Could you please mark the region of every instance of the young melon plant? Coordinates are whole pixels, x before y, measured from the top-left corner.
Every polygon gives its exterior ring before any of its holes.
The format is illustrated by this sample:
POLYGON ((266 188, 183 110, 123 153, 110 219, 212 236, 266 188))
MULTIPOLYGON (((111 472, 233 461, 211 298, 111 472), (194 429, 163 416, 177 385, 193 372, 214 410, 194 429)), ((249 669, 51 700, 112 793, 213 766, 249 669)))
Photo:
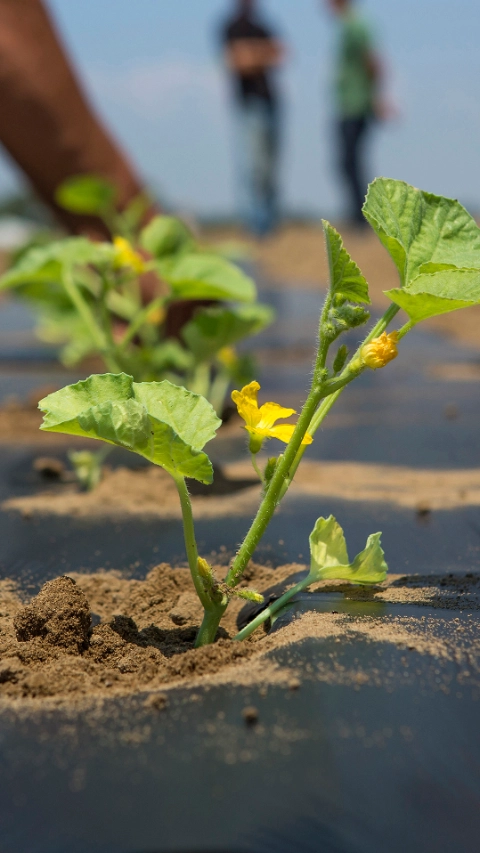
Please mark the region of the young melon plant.
MULTIPOLYGON (((271 401, 258 406, 259 383, 253 381, 232 395, 245 424, 253 461, 264 485, 260 506, 223 580, 215 575, 212 567, 198 553, 192 509, 187 486, 188 478, 211 484, 213 476, 212 466, 204 448, 215 436, 220 422, 211 404, 203 396, 168 382, 136 382, 131 376, 115 371, 74 384, 46 397, 39 405, 44 414, 43 430, 86 436, 128 449, 163 467, 174 479, 181 501, 186 551, 194 585, 204 609, 204 618, 197 635, 197 646, 213 642, 229 601, 235 596, 261 602, 262 596, 243 586, 244 571, 293 478, 305 452, 330 409, 349 384, 366 370, 383 368, 399 354, 403 340, 420 320, 480 303, 480 231, 470 214, 456 201, 423 192, 403 182, 381 178, 371 183, 364 208, 365 216, 394 261, 399 274, 399 288, 385 292, 392 303, 381 319, 372 327, 356 351, 350 354, 344 345, 334 346, 344 332, 368 323, 368 283, 343 246, 341 237, 329 223, 323 222, 330 269, 330 284, 320 316, 319 341, 310 390, 296 424, 276 424, 296 413, 271 401), (285 445, 282 453, 271 458, 262 472, 257 457, 265 442, 274 437, 285 445), (401 310, 408 318, 394 330, 387 331, 401 310)), ((310 538, 311 568, 302 581, 261 612, 235 639, 242 640, 275 614, 298 592, 327 579, 338 578, 361 584, 378 584, 388 573, 379 533, 369 536, 364 550, 353 559, 349 558, 343 531, 333 516, 318 519, 310 538)))

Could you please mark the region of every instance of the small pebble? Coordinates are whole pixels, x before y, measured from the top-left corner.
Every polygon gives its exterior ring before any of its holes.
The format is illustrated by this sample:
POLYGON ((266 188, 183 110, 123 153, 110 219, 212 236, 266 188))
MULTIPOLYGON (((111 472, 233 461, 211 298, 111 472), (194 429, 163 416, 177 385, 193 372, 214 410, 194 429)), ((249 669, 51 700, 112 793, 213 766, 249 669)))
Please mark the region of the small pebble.
POLYGON ((146 698, 143 704, 145 708, 160 711, 165 709, 168 704, 168 699, 166 695, 161 693, 159 694, 153 694, 146 698))
POLYGON ((47 479, 54 479, 56 480, 61 479, 65 472, 65 464, 60 460, 53 457, 37 457, 33 463, 33 469, 42 476, 47 479))
POLYGON ((289 681, 288 686, 289 690, 294 691, 298 690, 301 686, 301 681, 297 678, 293 678, 289 681))
POLYGON ((448 404, 444 410, 444 415, 445 419, 450 420, 456 420, 459 416, 459 412, 458 407, 454 404, 448 404))
POLYGON ((253 706, 249 706, 243 709, 242 714, 244 720, 247 726, 251 727, 255 726, 258 722, 259 718, 259 713, 257 708, 253 706))

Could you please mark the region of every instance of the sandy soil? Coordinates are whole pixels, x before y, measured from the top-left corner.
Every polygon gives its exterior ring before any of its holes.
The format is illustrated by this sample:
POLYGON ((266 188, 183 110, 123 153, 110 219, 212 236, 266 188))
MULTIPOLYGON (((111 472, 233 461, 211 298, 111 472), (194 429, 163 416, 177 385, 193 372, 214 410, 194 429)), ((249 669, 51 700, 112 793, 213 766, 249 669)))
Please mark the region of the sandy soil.
MULTIPOLYGON (((416 604, 426 608, 423 616, 387 614, 380 616, 308 612, 285 627, 266 635, 261 628, 246 641, 237 644, 230 639, 236 632, 236 619, 244 603, 234 598, 228 610, 216 644, 195 651, 192 645, 201 614, 187 569, 174 569, 164 564, 153 569, 144 580, 129 580, 112 571, 92 575, 78 574, 50 581, 33 600, 25 604, 24 596, 11 580, 0 581, 0 706, 34 707, 62 703, 81 708, 97 699, 155 691, 145 701, 160 711, 168 701, 168 689, 179 684, 188 688, 200 684, 281 684, 287 689, 298 689, 300 684, 294 669, 279 667, 272 652, 286 646, 292 647, 308 638, 334 638, 340 643, 362 636, 377 644, 388 644, 420 653, 430 659, 456 662, 459 678, 468 679, 469 685, 476 683, 480 675, 478 621, 456 618, 446 611, 480 610, 480 577, 391 577, 382 586, 366 589, 340 583, 320 584, 321 591, 342 593, 347 598, 407 605, 416 604), (95 613, 95 627, 90 626, 89 612, 95 613)), ((320 661, 313 677, 332 682, 353 684, 378 683, 379 671, 358 666, 348 671, 337 665, 331 655, 320 661)), ((245 579, 249 587, 265 590, 282 581, 281 590, 293 584, 304 567, 293 563, 275 570, 251 565, 245 579)))
MULTIPOLYGON (((231 240, 243 240, 271 283, 280 288, 317 288, 325 285, 328 280, 328 266, 321 225, 284 226, 277 234, 262 241, 256 241, 233 229, 220 229, 208 232, 206 236, 209 242, 216 243, 231 240)), ((336 227, 342 235, 347 249, 369 282, 372 302, 379 309, 385 309, 390 303, 382 292, 399 286, 397 271, 390 257, 374 233, 368 230, 363 234, 359 234, 337 223, 336 227)), ((480 349, 480 306, 433 318, 422 325, 422 328, 438 331, 471 349, 480 349)))
MULTIPOLYGON (((299 469, 289 494, 293 496, 323 497, 362 502, 376 502, 411 509, 422 515, 434 510, 441 510, 480 505, 480 469, 428 470, 398 466, 348 462, 325 462, 305 461, 299 469)), ((48 515, 67 515, 85 518, 159 517, 165 519, 180 519, 181 515, 179 500, 172 478, 162 469, 153 466, 142 470, 133 470, 125 468, 105 469, 103 480, 93 492, 83 493, 73 484, 56 486, 36 494, 6 500, 1 506, 1 510, 21 512, 25 517, 48 515)), ((193 495, 192 501, 195 519, 254 515, 262 493, 259 484, 236 491, 236 485, 252 478, 253 471, 249 462, 239 462, 225 466, 224 473, 230 482, 225 493, 193 495)))

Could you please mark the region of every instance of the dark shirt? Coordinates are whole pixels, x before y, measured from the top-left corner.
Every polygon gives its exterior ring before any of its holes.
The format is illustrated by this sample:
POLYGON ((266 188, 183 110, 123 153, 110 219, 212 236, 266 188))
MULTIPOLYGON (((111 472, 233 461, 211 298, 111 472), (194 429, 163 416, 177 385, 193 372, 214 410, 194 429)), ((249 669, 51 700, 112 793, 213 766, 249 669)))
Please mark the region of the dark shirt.
MULTIPOLYGON (((272 103, 276 100, 276 93, 272 78, 272 73, 267 71, 260 71, 255 73, 247 75, 232 72, 237 97, 244 101, 254 97, 272 103)), ((227 46, 236 41, 248 39, 261 39, 269 41, 275 38, 274 33, 265 26, 246 15, 241 15, 227 22, 222 29, 221 38, 223 46, 227 46)))

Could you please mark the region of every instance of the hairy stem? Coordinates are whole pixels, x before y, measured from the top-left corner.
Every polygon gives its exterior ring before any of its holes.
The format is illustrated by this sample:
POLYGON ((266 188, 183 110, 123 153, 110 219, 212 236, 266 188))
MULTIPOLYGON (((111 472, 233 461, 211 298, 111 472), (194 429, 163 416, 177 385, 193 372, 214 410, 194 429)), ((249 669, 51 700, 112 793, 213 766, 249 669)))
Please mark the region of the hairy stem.
POLYGON ((225 611, 227 605, 217 605, 211 604, 209 608, 205 608, 203 620, 201 625, 197 634, 195 645, 196 648, 213 643, 215 640, 219 625, 225 611))
POLYGON ((294 595, 305 590, 309 586, 313 579, 310 574, 303 580, 290 589, 279 598, 262 611, 259 615, 235 636, 234 639, 240 641, 245 639, 261 625, 271 618, 287 604, 294 595))
POLYGON ((288 476, 290 467, 300 447, 314 413, 322 396, 322 385, 314 378, 312 388, 300 416, 291 439, 284 453, 280 458, 273 476, 256 516, 242 544, 228 573, 226 581, 229 586, 235 587, 240 579, 263 534, 271 519, 279 502, 283 483, 288 476))
MULTIPOLYGON (((358 360, 363 346, 383 333, 401 308, 393 303, 372 329, 355 353, 340 377, 334 382, 325 383, 325 390, 330 389, 329 394, 322 402, 315 413, 308 428, 309 434, 313 436, 316 432, 335 403, 349 382, 356 378, 362 370, 352 370, 350 366, 358 360)), ((302 445, 299 449, 290 469, 289 476, 285 483, 281 493, 281 499, 289 488, 304 454, 306 446, 302 445)))
MULTIPOLYGON (((328 314, 330 296, 327 297, 322 314, 320 329, 320 345, 311 390, 300 416, 295 430, 283 456, 279 460, 276 469, 256 516, 238 552, 227 576, 227 583, 231 586, 236 586, 244 571, 275 511, 278 504, 286 492, 300 463, 305 447, 302 442, 307 431, 311 434, 317 429, 347 383, 325 400, 324 407, 318 408, 320 401, 324 397, 327 384, 320 379, 325 366, 329 343, 322 331, 328 314)), ((397 305, 392 305, 374 327, 354 355, 350 364, 359 358, 363 345, 383 332, 400 309, 397 305)), ((358 371, 353 371, 349 382, 358 375, 358 371)), ((341 377, 348 373, 348 366, 341 377)))
POLYGON ((261 482, 264 484, 265 480, 263 475, 257 463, 256 458, 256 454, 252 453, 251 452, 251 457, 252 465, 261 482))
POLYGON ((213 600, 206 589, 198 568, 198 554, 191 503, 184 477, 174 477, 180 499, 182 512, 184 537, 188 561, 195 589, 204 608, 204 617, 196 638, 195 647, 206 645, 214 642, 220 621, 228 605, 213 600))
POLYGON ((67 267, 63 270, 62 280, 66 292, 88 329, 105 362, 108 369, 114 373, 121 372, 118 364, 111 350, 111 346, 105 333, 99 325, 91 309, 74 281, 71 269, 67 267))
POLYGON ((202 604, 205 608, 209 606, 211 602, 206 592, 202 579, 198 570, 198 553, 196 541, 192 509, 189 493, 184 478, 180 476, 174 478, 180 499, 182 514, 184 538, 187 556, 188 561, 194 585, 202 604))

